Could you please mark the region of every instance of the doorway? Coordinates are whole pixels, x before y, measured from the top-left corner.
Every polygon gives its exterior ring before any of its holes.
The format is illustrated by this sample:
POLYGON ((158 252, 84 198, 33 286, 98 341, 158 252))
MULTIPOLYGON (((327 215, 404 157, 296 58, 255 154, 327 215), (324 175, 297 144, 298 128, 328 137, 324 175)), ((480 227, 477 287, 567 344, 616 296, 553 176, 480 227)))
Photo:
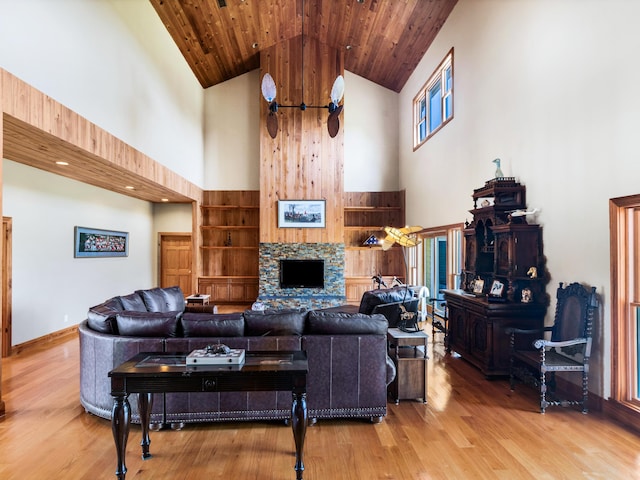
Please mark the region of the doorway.
POLYGON ((192 237, 190 233, 159 233, 159 286, 163 288, 178 285, 187 296, 193 293, 192 288, 192 237))

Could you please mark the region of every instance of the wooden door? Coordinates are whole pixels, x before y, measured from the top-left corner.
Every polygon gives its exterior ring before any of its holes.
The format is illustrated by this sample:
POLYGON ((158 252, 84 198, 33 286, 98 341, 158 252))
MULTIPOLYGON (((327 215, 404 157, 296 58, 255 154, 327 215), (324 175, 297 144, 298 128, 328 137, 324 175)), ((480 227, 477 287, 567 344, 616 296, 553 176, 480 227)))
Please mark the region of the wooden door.
POLYGON ((3 217, 2 228, 2 323, 2 336, 1 340, 2 346, 2 357, 7 357, 11 355, 12 339, 12 312, 11 308, 12 290, 12 219, 7 217, 3 217))
POLYGON ((159 266, 160 288, 168 287, 178 285, 186 296, 196 292, 192 292, 192 238, 190 233, 160 233, 159 266))

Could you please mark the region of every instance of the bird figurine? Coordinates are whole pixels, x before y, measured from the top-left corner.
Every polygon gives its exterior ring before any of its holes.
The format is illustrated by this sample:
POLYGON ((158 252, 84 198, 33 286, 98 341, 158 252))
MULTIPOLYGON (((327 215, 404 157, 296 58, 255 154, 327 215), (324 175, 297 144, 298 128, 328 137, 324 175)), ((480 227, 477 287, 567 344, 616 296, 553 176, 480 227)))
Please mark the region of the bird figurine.
POLYGON ((492 162, 496 164, 495 178, 497 179, 505 177, 502 171, 500 166, 501 162, 500 158, 497 158, 492 161, 492 162))

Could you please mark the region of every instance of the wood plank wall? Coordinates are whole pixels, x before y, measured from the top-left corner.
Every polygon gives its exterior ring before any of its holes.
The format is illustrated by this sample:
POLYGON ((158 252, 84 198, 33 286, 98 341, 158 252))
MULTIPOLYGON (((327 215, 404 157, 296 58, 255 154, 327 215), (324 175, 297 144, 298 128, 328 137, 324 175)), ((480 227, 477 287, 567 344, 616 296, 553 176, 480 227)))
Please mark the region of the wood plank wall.
MULTIPOLYGON (((260 242, 285 243, 342 243, 344 230, 343 212, 344 138, 344 112, 340 117, 340 132, 332 139, 327 130, 328 109, 318 109, 280 108, 278 115, 279 130, 276 138, 272 140, 266 128, 268 105, 259 92, 260 98, 260 242), (277 224, 278 214, 278 200, 289 200, 293 199, 312 200, 322 199, 326 200, 326 228, 279 229, 277 224)), ((302 68, 302 44, 300 36, 261 51, 260 58, 260 80, 268 72, 273 77, 277 87, 277 103, 289 105, 298 105, 303 102, 308 105, 327 105, 330 100, 330 92, 334 81, 338 74, 344 74, 344 56, 342 52, 309 38, 304 38, 304 72, 302 68), (304 73, 304 99, 301 93, 304 73)))

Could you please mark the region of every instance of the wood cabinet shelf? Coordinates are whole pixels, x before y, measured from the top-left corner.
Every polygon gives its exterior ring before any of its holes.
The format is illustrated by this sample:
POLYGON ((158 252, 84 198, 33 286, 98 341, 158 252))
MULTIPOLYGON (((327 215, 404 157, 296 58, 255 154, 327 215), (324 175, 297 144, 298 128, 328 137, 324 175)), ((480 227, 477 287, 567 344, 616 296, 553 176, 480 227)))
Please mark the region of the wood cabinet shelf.
POLYGON ((487 376, 505 375, 509 373, 509 337, 505 332, 506 328, 542 329, 548 300, 545 290, 546 276, 542 242, 542 230, 539 225, 527 223, 526 217, 511 217, 510 213, 515 209, 526 209, 526 188, 511 178, 490 180, 484 187, 474 190, 473 221, 465 227, 465 262, 461 290, 444 290, 449 316, 449 347, 476 366, 487 376), (537 271, 537 277, 529 278, 527 273, 533 266, 537 271), (477 209, 477 202, 481 199, 490 205, 477 209), (500 291, 499 295, 490 295, 491 291, 500 291), (499 288, 493 290, 494 281, 499 288), (531 297, 532 301, 522 300, 531 297), (523 295, 523 291, 532 295, 523 295), (474 287, 481 291, 475 292, 474 287))
POLYGON ((203 245, 199 248, 209 250, 215 249, 228 250, 258 250, 258 246, 219 246, 203 245))
POLYGON ((260 207, 257 205, 223 205, 218 204, 214 205, 200 205, 203 210, 209 209, 232 210, 239 210, 243 209, 252 210, 259 210, 260 207))
POLYGON ((256 230, 259 229, 259 226, 247 225, 205 225, 201 226, 201 230, 235 230, 252 229, 256 230))
POLYGON ((401 211, 403 207, 399 206, 375 206, 371 205, 365 206, 355 206, 349 205, 351 206, 344 206, 344 210, 349 212, 354 211, 374 211, 372 210, 379 211, 401 211))
POLYGON ((249 303, 256 300, 258 289, 259 222, 260 209, 259 204, 259 191, 206 191, 203 196, 201 232, 202 237, 201 246, 202 275, 198 280, 198 291, 210 295, 212 303, 249 303))
POLYGON ((384 230, 385 226, 403 227, 405 222, 404 207, 404 191, 392 192, 345 192, 344 207, 345 278, 346 296, 349 303, 358 304, 364 292, 374 288, 371 277, 380 273, 389 285, 394 276, 405 277, 402 249, 395 247, 385 251, 378 245, 369 247, 362 244, 371 235, 375 235, 379 240, 383 240, 385 235, 384 230))

